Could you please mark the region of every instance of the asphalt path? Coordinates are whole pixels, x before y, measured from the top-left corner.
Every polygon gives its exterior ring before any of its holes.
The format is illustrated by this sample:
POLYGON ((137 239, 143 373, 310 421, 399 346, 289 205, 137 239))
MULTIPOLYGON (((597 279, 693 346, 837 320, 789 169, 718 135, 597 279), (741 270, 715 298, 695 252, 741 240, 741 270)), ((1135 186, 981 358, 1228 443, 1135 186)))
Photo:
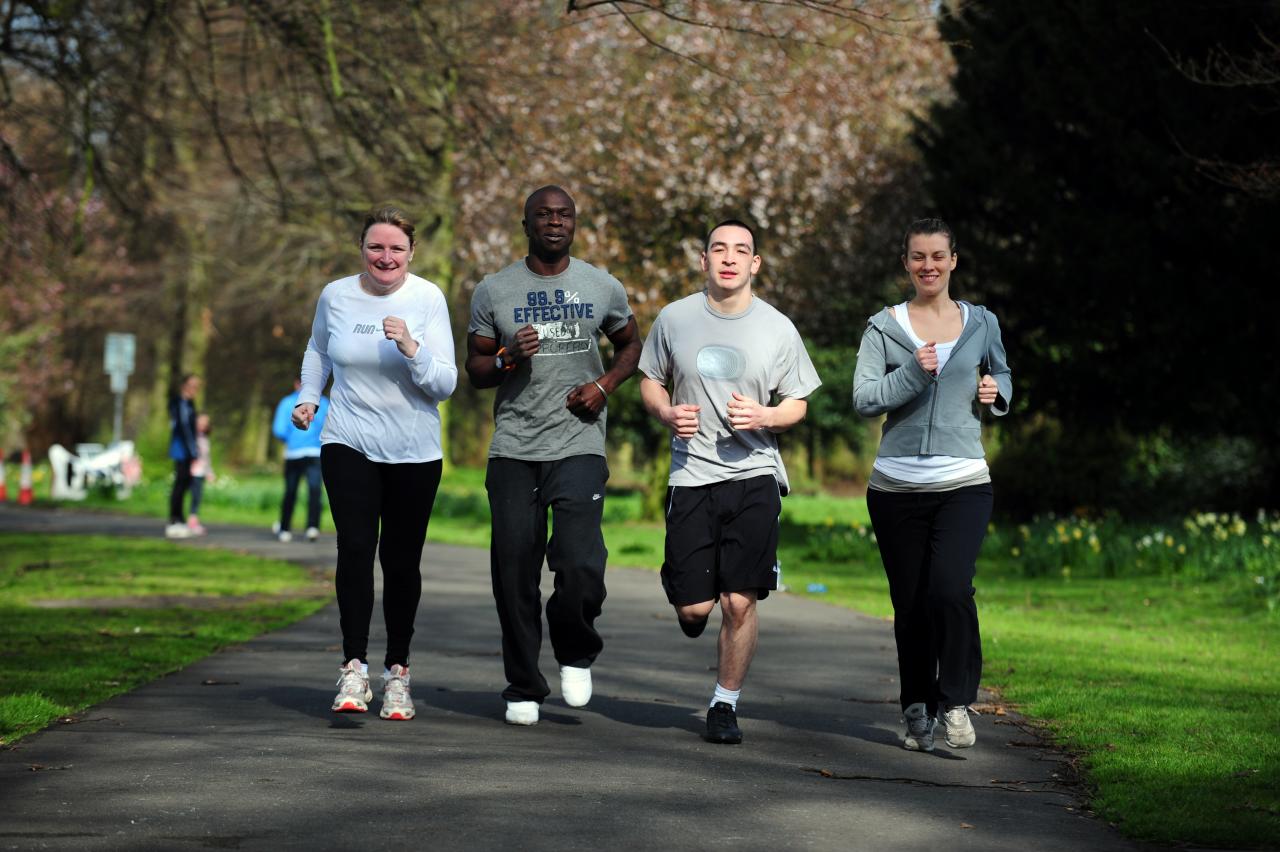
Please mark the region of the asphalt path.
MULTIPOLYGON (((1061 755, 1041 746, 1014 714, 976 718, 977 747, 917 754, 902 749, 891 623, 781 592, 761 603, 759 650, 738 705, 743 745, 710 745, 700 738, 714 681, 716 614, 701 639, 682 636, 653 571, 611 567, 601 628, 606 647, 593 669, 596 693, 587 708, 568 708, 559 697, 556 663, 545 645, 542 664, 553 691, 535 728, 510 727, 502 722, 504 681, 486 551, 429 544, 423 559, 424 583, 411 664, 415 720, 383 722, 374 711, 360 717, 329 712, 341 652, 336 605, 285 629, 229 648, 0 751, 0 849, 151 850, 222 849, 607 849, 1130 850, 1139 848, 1084 810, 1061 755)), ((0 506, 0 531, 159 536, 161 523, 134 517, 0 506)), ((267 530, 216 527, 186 546, 227 548, 332 569, 335 538, 279 544, 267 530)), ((381 662, 381 613, 376 607, 370 657, 381 662)))

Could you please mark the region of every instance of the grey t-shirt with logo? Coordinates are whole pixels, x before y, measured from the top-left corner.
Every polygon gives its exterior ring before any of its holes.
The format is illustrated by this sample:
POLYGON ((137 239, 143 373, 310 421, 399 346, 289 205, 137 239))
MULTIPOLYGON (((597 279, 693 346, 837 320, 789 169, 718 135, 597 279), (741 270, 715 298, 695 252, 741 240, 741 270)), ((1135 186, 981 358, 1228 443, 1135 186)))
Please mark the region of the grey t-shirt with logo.
POLYGON ((768 406, 774 394, 783 399, 803 399, 822 384, 795 327, 785 315, 757 297, 744 312, 731 316, 712 311, 705 293, 697 293, 667 305, 658 316, 644 344, 639 366, 642 374, 666 387, 673 404, 699 404, 699 430, 689 441, 672 436, 671 486, 697 486, 773 473, 784 495, 790 489, 775 434, 766 430, 735 431, 729 423, 727 407, 734 391, 768 406))
POLYGON ((488 456, 534 461, 550 461, 577 455, 605 455, 606 411, 593 421, 583 421, 565 407, 567 396, 574 388, 597 379, 604 371, 598 343, 601 334, 611 334, 623 328, 632 316, 624 287, 614 276, 573 257, 565 271, 552 277, 532 273, 522 259, 482 279, 473 295, 468 332, 496 340, 500 346, 509 346, 519 328, 532 323, 540 337, 540 351, 531 360, 520 362, 498 387, 494 405, 495 428, 488 456))

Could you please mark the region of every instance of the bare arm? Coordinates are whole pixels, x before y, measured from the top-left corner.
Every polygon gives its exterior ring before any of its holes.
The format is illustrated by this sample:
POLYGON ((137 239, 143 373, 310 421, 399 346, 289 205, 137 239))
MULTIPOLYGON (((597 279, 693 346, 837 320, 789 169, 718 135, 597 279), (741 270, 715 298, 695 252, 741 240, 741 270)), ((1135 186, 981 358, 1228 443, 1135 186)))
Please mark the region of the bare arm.
POLYGON ((672 406, 668 390, 663 385, 645 376, 641 380, 641 398, 647 412, 666 426, 679 438, 687 440, 697 434, 699 406, 690 404, 672 406))
POLYGON ((625 326, 607 335, 614 347, 614 356, 610 368, 599 378, 573 389, 566 398, 566 405, 576 416, 591 418, 597 416, 607 403, 607 396, 612 393, 636 371, 642 348, 636 320, 633 315, 625 326))
MULTIPOLYGON (((496 340, 473 333, 468 333, 468 352, 465 368, 473 387, 480 389, 495 387, 503 382, 508 370, 499 370, 495 363, 496 356, 500 349, 496 340)), ((518 330, 512 343, 503 354, 504 360, 508 363, 518 364, 533 357, 540 350, 540 342, 537 331, 529 324, 518 330)))
POLYGON ((783 399, 775 406, 767 406, 735 392, 727 407, 730 424, 737 430, 763 429, 775 433, 781 433, 803 420, 807 412, 807 401, 803 399, 783 399))
POLYGON ((495 364, 495 357, 499 347, 493 338, 483 337, 469 332, 467 339, 468 350, 465 368, 472 386, 478 389, 494 387, 501 383, 504 376, 503 371, 498 370, 495 364))

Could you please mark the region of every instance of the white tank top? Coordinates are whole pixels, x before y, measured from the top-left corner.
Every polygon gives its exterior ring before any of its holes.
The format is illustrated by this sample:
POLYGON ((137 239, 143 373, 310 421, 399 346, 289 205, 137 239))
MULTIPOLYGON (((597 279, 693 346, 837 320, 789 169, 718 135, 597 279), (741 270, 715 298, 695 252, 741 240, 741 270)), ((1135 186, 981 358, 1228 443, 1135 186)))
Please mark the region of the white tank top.
MULTIPOLYGON (((877 457, 873 467, 887 476, 901 481, 915 483, 936 483, 971 477, 987 470, 987 465, 984 458, 977 459, 936 455, 877 457)), ((918 337, 911 325, 906 301, 894 307, 894 317, 907 333, 917 348, 922 347, 928 342, 918 337)), ((959 337, 954 340, 935 343, 939 372, 944 367, 959 337)), ((967 305, 961 303, 962 317, 962 329, 968 323, 969 313, 967 305)))

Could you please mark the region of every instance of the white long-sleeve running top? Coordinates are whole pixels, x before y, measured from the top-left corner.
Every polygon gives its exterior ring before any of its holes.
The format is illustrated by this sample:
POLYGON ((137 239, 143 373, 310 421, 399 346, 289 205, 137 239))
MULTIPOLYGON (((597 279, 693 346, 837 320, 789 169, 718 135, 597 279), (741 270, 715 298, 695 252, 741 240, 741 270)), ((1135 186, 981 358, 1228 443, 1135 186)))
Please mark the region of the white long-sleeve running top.
POLYGON ((397 292, 383 296, 370 295, 361 288, 358 274, 328 283, 318 300, 311 336, 303 359, 298 403, 317 403, 332 372, 334 381, 330 397, 330 408, 321 433, 321 444, 338 443, 359 451, 371 461, 389 463, 418 463, 442 459, 441 426, 438 405, 454 392, 458 376, 451 328, 445 297, 436 285, 411 273, 397 292), (413 358, 406 358, 383 332, 383 318, 390 316, 401 317, 419 347, 413 358))

